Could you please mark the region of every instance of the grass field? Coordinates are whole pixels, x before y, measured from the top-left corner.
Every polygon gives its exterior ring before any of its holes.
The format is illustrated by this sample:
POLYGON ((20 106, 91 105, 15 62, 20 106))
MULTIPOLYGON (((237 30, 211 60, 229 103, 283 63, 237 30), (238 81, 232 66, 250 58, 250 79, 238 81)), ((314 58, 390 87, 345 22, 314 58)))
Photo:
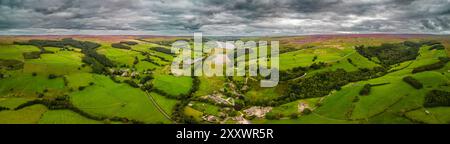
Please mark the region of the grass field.
MULTIPOLYGON (((304 76, 280 82, 275 88, 260 88, 260 77, 212 77, 200 76, 198 85, 194 85, 194 78, 187 76, 173 76, 170 65, 175 56, 157 48, 171 49, 168 42, 189 37, 129 36, 20 36, 14 37, 0 36, 0 90, 0 107, 8 109, 0 110, 0 124, 18 123, 33 124, 105 124, 128 123, 124 121, 110 120, 114 118, 123 118, 148 124, 173 123, 171 120, 189 121, 193 120, 198 123, 210 123, 201 118, 206 115, 214 115, 219 123, 239 123, 238 116, 257 124, 373 124, 407 124, 420 123, 435 124, 450 123, 449 106, 431 107, 424 107, 425 95, 432 90, 450 91, 450 62, 442 68, 412 74, 414 68, 439 62, 439 57, 449 57, 448 37, 425 35, 341 35, 274 37, 244 37, 240 40, 280 40, 280 70, 297 74, 298 71, 288 71, 298 67, 309 67, 315 63, 326 63, 323 67, 315 69, 309 68, 304 76), (319 96, 310 97, 306 92, 306 98, 300 98, 290 95, 296 82, 326 72, 333 72, 340 69, 350 72, 357 72, 364 68, 372 69, 376 67, 384 67, 389 71, 378 77, 374 76, 363 80, 348 82, 319 96), (421 46, 418 57, 388 66, 380 64, 384 59, 373 58, 370 60, 355 50, 355 46, 361 45, 370 46, 379 46, 384 43, 399 43, 407 40, 417 42, 428 40, 439 40, 447 49, 429 50, 430 46, 421 46), (64 38, 72 38, 76 40, 94 42, 102 45, 89 55, 82 49, 67 45, 64 49, 56 47, 42 47, 47 51, 54 52, 42 54, 37 59, 25 59, 23 53, 40 51, 39 47, 28 45, 14 45, 14 41, 25 42, 32 39, 49 40, 60 40, 64 38), (63 99, 86 114, 103 118, 100 122, 80 113, 67 109, 51 110, 43 105, 34 105, 15 110, 20 105, 33 100, 45 100, 54 101, 63 99), (277 118, 249 116, 244 110, 254 106, 269 107, 273 108, 265 115, 281 115, 277 118), (99 54, 114 63, 115 67, 106 67, 95 72, 95 65, 104 62, 99 54), (417 90, 402 79, 409 75, 424 86, 417 90), (131 49, 112 48, 111 44, 125 41, 137 43, 128 45, 131 49), (125 76, 112 72, 112 70, 126 70, 137 72, 137 76, 125 76), (12 70, 6 63, 12 60, 23 62, 24 66, 12 70), (368 95, 361 95, 360 92, 366 84, 384 84, 371 87, 368 95), (312 111, 308 114, 300 111, 301 105, 306 105, 312 111), (95 64, 87 63, 85 57, 93 58, 95 64), (215 97, 211 94, 220 94, 224 97, 215 97), (291 100, 282 101, 286 96, 291 100), (223 104, 224 101, 236 104, 223 104)), ((315 90, 326 90, 326 87, 315 87, 315 90)), ((202 52, 202 56, 208 56, 212 54, 202 52)), ((324 83, 333 83, 333 81, 327 81, 322 79, 324 83)))
POLYGON ((40 124, 102 124, 103 122, 92 120, 84 117, 74 112, 67 110, 50 110, 46 112, 42 115, 42 116, 38 122, 40 124))
POLYGON ((192 86, 192 78, 190 77, 182 76, 178 77, 170 75, 156 75, 154 80, 153 83, 153 84, 155 88, 165 92, 170 95, 176 96, 188 93, 192 86))
POLYGON ((70 96, 72 101, 74 105, 87 112, 95 115, 102 116, 112 117, 116 116, 121 117, 125 117, 136 120, 142 121, 148 123, 167 123, 168 121, 163 116, 150 101, 144 92, 140 91, 139 89, 133 88, 125 84, 119 84, 115 83, 107 77, 99 75, 94 75, 93 78, 96 82, 95 85, 87 87, 86 89, 72 93, 70 96))

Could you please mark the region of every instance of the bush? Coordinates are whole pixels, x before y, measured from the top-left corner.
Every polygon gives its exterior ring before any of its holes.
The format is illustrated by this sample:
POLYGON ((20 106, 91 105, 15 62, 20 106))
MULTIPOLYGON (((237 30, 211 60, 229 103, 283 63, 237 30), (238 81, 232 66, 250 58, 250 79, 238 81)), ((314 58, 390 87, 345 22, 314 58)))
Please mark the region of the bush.
POLYGON ((33 77, 37 76, 37 74, 38 73, 34 72, 32 74, 33 77))
POLYGON ((124 80, 124 82, 135 88, 139 88, 139 85, 134 82, 135 81, 129 80, 124 80))
POLYGON ((57 75, 53 74, 49 74, 48 77, 48 79, 54 79, 58 77, 57 75))
POLYGON ((423 87, 422 83, 419 83, 421 82, 417 80, 410 76, 407 76, 403 78, 403 81, 409 84, 416 89, 421 89, 423 87))
POLYGON ((78 89, 80 91, 84 90, 86 87, 84 86, 79 86, 78 89))

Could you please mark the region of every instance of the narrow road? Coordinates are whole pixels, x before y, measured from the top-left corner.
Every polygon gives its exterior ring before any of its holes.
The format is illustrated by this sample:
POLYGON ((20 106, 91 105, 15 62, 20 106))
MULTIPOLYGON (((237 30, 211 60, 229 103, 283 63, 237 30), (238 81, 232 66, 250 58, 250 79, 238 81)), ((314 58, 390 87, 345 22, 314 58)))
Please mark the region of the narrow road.
POLYGON ((167 114, 164 110, 148 92, 145 92, 148 97, 153 104, 154 106, 155 104, 155 106, 162 115, 163 113, 164 117, 165 117, 169 120, 173 122, 172 123, 176 124, 176 121, 172 120, 169 114, 167 114))

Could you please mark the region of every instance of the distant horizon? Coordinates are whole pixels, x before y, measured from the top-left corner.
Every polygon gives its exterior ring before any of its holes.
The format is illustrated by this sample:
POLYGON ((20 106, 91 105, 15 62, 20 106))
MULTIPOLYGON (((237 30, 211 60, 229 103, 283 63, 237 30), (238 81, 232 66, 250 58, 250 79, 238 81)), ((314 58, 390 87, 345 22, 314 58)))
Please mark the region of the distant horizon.
MULTIPOLYGON (((450 34, 443 34, 423 33, 326 33, 322 34, 306 34, 278 35, 204 35, 202 36, 211 37, 286 37, 305 36, 337 36, 358 35, 421 35, 442 36, 450 36, 450 34)), ((12 34, 8 35, 4 34, 0 34, 0 36, 144 36, 165 37, 191 37, 194 35, 174 35, 146 34, 27 34, 12 34)))

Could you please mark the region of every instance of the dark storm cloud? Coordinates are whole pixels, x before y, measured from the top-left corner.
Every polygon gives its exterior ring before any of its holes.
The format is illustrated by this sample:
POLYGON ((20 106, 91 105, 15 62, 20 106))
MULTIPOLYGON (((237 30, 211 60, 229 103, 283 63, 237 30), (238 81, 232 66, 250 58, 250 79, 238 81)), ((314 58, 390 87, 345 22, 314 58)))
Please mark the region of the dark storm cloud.
POLYGON ((0 0, 0 34, 39 34, 43 33, 60 34, 173 34, 189 34, 193 32, 201 32, 212 35, 283 35, 329 33, 423 33, 450 34, 450 0, 444 0, 237 0, 233 1, 215 0, 82 0, 0 0))

